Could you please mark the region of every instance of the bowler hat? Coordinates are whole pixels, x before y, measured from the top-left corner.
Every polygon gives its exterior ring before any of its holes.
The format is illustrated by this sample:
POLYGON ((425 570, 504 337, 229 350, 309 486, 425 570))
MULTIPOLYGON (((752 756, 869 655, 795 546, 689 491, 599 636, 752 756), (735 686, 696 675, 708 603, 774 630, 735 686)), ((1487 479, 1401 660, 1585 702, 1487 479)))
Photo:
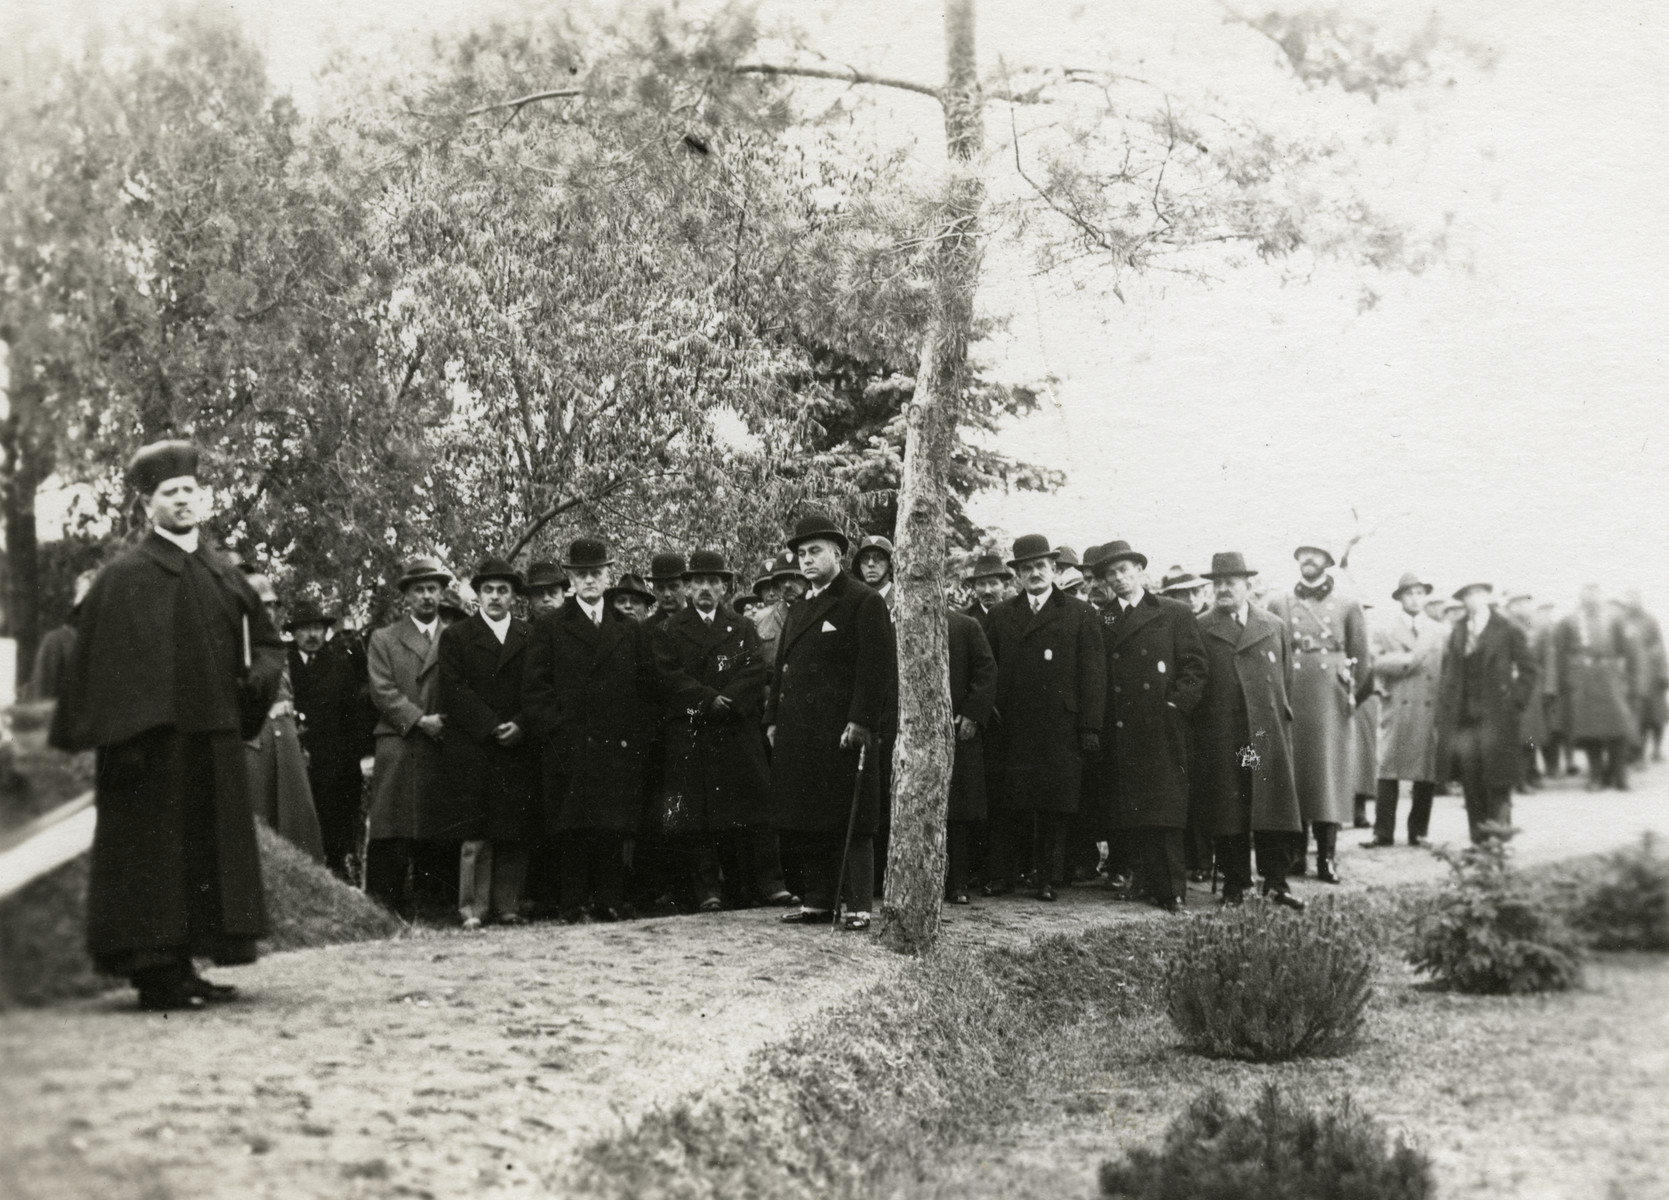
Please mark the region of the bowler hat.
POLYGON ((687 569, 683 570, 680 577, 686 581, 697 575, 716 575, 721 576, 728 581, 734 578, 734 574, 728 567, 722 554, 714 550, 697 550, 689 556, 687 569))
POLYGON ((397 587, 402 591, 419 582, 433 581, 445 584, 451 581, 452 575, 435 556, 419 555, 408 559, 397 582, 397 587))
POLYGON ((684 555, 674 552, 664 552, 653 556, 648 580, 652 583, 672 582, 682 580, 686 574, 686 560, 684 555))
POLYGON ((441 613, 460 619, 467 617, 469 612, 461 595, 455 586, 448 586, 443 592, 439 602, 438 608, 441 613))
POLYGON ((882 536, 866 536, 860 541, 856 555, 861 556, 866 550, 875 550, 885 555, 890 562, 894 555, 894 546, 890 540, 882 536))
POLYGON ((801 518, 797 523, 793 534, 785 544, 789 550, 796 550, 800 544, 810 540, 823 539, 834 542, 843 556, 850 547, 850 541, 829 516, 819 513, 811 513, 801 518))
POLYGON ((982 554, 974 560, 970 567, 966 580, 971 583, 981 579, 993 577, 1005 579, 1011 579, 1013 574, 998 554, 982 554))
POLYGON ((562 564, 564 569, 594 568, 613 565, 614 560, 605 541, 599 538, 581 537, 571 541, 562 564))
POLYGON ((1319 552, 1327 559, 1326 566, 1330 568, 1336 565, 1335 557, 1325 544, 1319 541, 1306 541, 1299 544, 1294 551, 1294 559, 1303 551, 1307 549, 1319 552))
POLYGON ((1047 537, 1040 534, 1026 534, 1016 539, 1012 546, 1012 556, 1007 565, 1014 568, 1021 563, 1040 558, 1055 560, 1058 556, 1058 552, 1052 548, 1047 537))
POLYGON ((1097 552, 1093 561, 1087 561, 1085 565, 1098 575, 1115 562, 1125 560, 1135 561, 1141 569, 1146 569, 1148 562, 1146 556, 1132 549, 1128 542, 1121 540, 1115 540, 1097 547, 1097 552))
POLYGON ((1177 564, 1164 574, 1160 590, 1161 594, 1187 593, 1207 584, 1207 580, 1186 571, 1177 564))
POLYGON ((569 583, 568 577, 557 564, 547 561, 541 561, 530 564, 526 578, 526 585, 530 590, 541 588, 567 587, 569 583))
POLYGON ((288 631, 304 625, 321 625, 334 626, 338 619, 333 615, 326 613, 317 602, 309 598, 302 598, 289 606, 283 628, 288 631))
POLYGON ((147 444, 136 451, 128 462, 125 474, 127 483, 140 494, 148 497, 166 480, 186 476, 196 477, 199 466, 199 452, 192 443, 182 440, 162 440, 147 444))
POLYGON ((1418 573, 1408 571, 1401 576, 1395 589, 1391 595, 1392 599, 1399 600, 1403 592, 1411 588, 1418 587, 1424 588, 1429 592, 1434 590, 1431 584, 1423 580, 1418 573))
POLYGON ((1452 598, 1458 601, 1463 600, 1468 592, 1478 589, 1482 589, 1493 593, 1493 584, 1486 582, 1470 582, 1463 585, 1452 593, 1452 598))
POLYGON ((500 558, 490 557, 481 561, 470 581, 470 588, 478 592, 483 583, 495 579, 509 582, 515 592, 522 593, 527 589, 522 575, 508 562, 500 558))
POLYGON ((1210 570, 1204 573, 1204 578, 1211 580, 1236 576, 1249 577, 1257 575, 1258 571, 1248 566, 1242 553, 1234 551, 1214 553, 1210 570))
POLYGON ((619 595, 633 595, 643 599, 646 603, 653 604, 659 599, 647 586, 642 577, 634 573, 627 573, 622 575, 614 586, 606 590, 605 596, 610 600, 619 595))

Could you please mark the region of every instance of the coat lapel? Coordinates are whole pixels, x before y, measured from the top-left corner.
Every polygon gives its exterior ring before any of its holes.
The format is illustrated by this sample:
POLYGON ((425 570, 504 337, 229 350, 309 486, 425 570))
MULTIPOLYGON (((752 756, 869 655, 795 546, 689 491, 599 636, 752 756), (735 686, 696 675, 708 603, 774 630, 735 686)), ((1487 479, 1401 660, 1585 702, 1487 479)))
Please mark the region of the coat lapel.
POLYGON ((1254 645, 1276 634, 1279 627, 1274 618, 1249 605, 1247 622, 1243 628, 1230 620, 1230 626, 1238 631, 1236 646, 1237 653, 1254 645))
POLYGON ((1111 628, 1112 638, 1115 645, 1123 643, 1135 632, 1158 617, 1160 612, 1160 608, 1157 598, 1150 593, 1144 593, 1142 600, 1130 611, 1121 613, 1115 620, 1111 628))
POLYGON ((810 629, 820 626, 846 588, 846 576, 843 570, 816 599, 808 602, 802 602, 797 611, 791 615, 790 627, 785 636, 784 652, 791 647, 810 629))
MULTIPOLYGON (((496 644, 496 638, 493 639, 497 653, 497 669, 502 670, 525 646, 527 639, 527 625, 519 619, 512 618, 508 627, 505 640, 501 645, 496 644)), ((488 635, 492 636, 489 628, 488 635)))
POLYGON ((1028 637, 1060 619, 1065 606, 1065 594, 1056 588, 1051 593, 1040 609, 1035 612, 1031 612, 1029 596, 1023 593, 1017 598, 1024 607, 1025 620, 1022 636, 1028 637))

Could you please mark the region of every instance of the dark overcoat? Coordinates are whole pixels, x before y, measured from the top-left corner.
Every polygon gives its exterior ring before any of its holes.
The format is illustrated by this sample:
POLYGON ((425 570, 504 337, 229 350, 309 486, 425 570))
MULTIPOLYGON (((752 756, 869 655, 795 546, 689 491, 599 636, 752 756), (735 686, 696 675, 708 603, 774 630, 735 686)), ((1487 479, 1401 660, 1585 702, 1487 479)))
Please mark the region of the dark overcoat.
POLYGON ((988 817, 984 749, 984 727, 988 724, 995 703, 998 669, 986 636, 977 619, 956 611, 948 614, 950 692, 953 717, 966 718, 981 728, 971 740, 956 739, 948 807, 948 821, 983 821, 988 817))
POLYGON ((75 647, 64 676, 51 732, 51 744, 66 751, 97 749, 96 798, 98 817, 91 856, 87 904, 89 950, 100 969, 122 974, 143 957, 189 946, 197 953, 247 961, 265 928, 260 864, 240 733, 256 730, 274 698, 284 663, 284 646, 254 591, 206 540, 191 554, 154 532, 103 569, 83 602, 75 647))
POLYGON ((1000 602, 988 609, 983 607, 977 600, 965 609, 960 610, 962 614, 971 618, 979 623, 983 631, 988 633, 991 620, 994 615, 1001 606, 1000 602))
POLYGON ((289 651, 289 671, 294 705, 302 722, 302 744, 308 755, 308 772, 318 804, 326 803, 324 797, 357 790, 361 776, 359 760, 373 751, 372 727, 363 698, 369 681, 363 654, 333 638, 306 662, 293 644, 289 651))
POLYGON ((637 834, 642 821, 653 750, 659 734, 662 693, 649 629, 605 605, 602 623, 595 626, 573 596, 560 608, 541 617, 533 627, 528 647, 523 702, 532 729, 546 744, 546 769, 542 773, 546 827, 555 830, 600 830, 623 834, 637 834))
POLYGON ((1187 720, 1199 702, 1206 674, 1205 652, 1191 606, 1146 592, 1129 612, 1116 602, 1099 613, 1106 661, 1107 700, 1098 775, 1107 825, 1111 828, 1185 828, 1188 818, 1187 720))
POLYGON ((666 696, 665 765, 662 788, 661 824, 666 833, 707 833, 768 823, 769 770, 760 728, 768 670, 754 624, 721 604, 708 623, 691 604, 663 622, 655 632, 654 646, 666 696), (711 704, 721 694, 731 703, 727 712, 713 713, 711 704))
POLYGON ((536 749, 524 709, 523 684, 529 628, 525 621, 511 617, 502 645, 480 613, 449 626, 440 637, 438 711, 447 719, 441 754, 448 800, 430 807, 434 817, 447 823, 449 838, 520 842, 538 837, 542 829, 536 749), (492 732, 506 721, 518 724, 523 736, 514 746, 499 745, 492 732))
POLYGON ((437 711, 439 679, 439 635, 431 642, 408 615, 397 621, 372 633, 367 648, 368 689, 379 718, 374 728, 375 756, 368 821, 370 839, 419 837, 436 823, 427 816, 435 795, 444 789, 441 744, 418 728, 419 718, 437 711))
POLYGON ((1456 733, 1462 718, 1463 700, 1469 688, 1477 688, 1475 699, 1482 709, 1485 785, 1492 788, 1512 788, 1523 774, 1518 733, 1522 711, 1536 693, 1539 668, 1523 630, 1499 614, 1492 616, 1481 632, 1472 655, 1466 654, 1470 615, 1458 622, 1451 633, 1442 668, 1438 711, 1439 759, 1446 780, 1460 778, 1452 760, 1456 733))
POLYGON ((44 635, 37 650, 32 674, 25 692, 25 699, 48 700, 58 698, 62 678, 67 670, 76 635, 74 618, 44 635))
POLYGON ((1080 735, 1101 732, 1106 697, 1104 652, 1098 613, 1090 604, 1067 595, 1054 588, 1038 613, 1033 614, 1026 593, 1014 596, 995 607, 986 631, 999 668, 995 709, 999 726, 989 750, 1000 758, 1004 783, 1003 806, 1012 811, 1042 811, 1069 814, 1078 812, 1083 772, 1080 735))
MULTIPOLYGON (((765 722, 776 730, 771 763, 771 812, 773 825, 783 831, 844 835, 857 779, 858 751, 840 749, 840 738, 847 723, 856 723, 876 735, 895 718, 889 710, 896 695, 896 647, 889 609, 877 593, 843 570, 821 593, 792 605, 779 640, 765 722)), ((880 816, 881 774, 872 745, 867 757, 855 829, 860 835, 874 834, 880 816)))
POLYGON ((1294 663, 1287 626, 1263 610, 1250 605, 1244 629, 1230 614, 1215 609, 1198 620, 1208 667, 1201 699, 1193 718, 1195 733, 1192 785, 1201 806, 1203 827, 1214 836, 1234 836, 1254 831, 1299 832, 1304 827, 1294 777, 1292 737, 1293 710, 1289 698, 1294 663), (1251 766, 1251 805, 1248 811, 1240 796, 1245 765, 1251 766))
POLYGON ((1638 724, 1634 709, 1635 683, 1641 674, 1635 663, 1635 648, 1625 635, 1621 623, 1604 611, 1592 617, 1579 609, 1559 622, 1553 636, 1552 666, 1556 674, 1552 684, 1562 711, 1564 732, 1575 742, 1638 737, 1638 724))

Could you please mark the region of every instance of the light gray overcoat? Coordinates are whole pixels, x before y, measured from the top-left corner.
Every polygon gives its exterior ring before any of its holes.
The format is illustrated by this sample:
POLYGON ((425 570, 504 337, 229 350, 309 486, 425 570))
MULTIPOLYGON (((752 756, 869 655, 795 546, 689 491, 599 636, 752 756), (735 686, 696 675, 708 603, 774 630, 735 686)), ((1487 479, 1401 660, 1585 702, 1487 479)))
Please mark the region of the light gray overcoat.
POLYGON ((431 644, 409 615, 371 634, 366 652, 371 698, 380 716, 374 731, 376 746, 369 815, 369 838, 421 837, 425 790, 439 786, 442 771, 440 745, 416 728, 419 718, 436 710, 439 683, 438 660, 439 635, 431 644))
POLYGON ((1422 613, 1411 620, 1400 608, 1379 619, 1374 630, 1374 674, 1383 697, 1380 718, 1378 778, 1430 782, 1437 781, 1437 714, 1442 665, 1450 631, 1447 623, 1430 619, 1422 613))

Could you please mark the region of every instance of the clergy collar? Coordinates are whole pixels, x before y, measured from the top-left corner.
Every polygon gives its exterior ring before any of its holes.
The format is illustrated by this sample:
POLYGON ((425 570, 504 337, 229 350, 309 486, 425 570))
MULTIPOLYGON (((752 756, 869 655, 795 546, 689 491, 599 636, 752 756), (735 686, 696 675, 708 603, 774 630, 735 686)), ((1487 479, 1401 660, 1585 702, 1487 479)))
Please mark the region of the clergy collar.
POLYGON ((188 555, 194 553, 199 549, 200 540, 199 529, 195 526, 182 535, 165 529, 160 526, 153 526, 153 531, 158 535, 177 546, 188 555))

